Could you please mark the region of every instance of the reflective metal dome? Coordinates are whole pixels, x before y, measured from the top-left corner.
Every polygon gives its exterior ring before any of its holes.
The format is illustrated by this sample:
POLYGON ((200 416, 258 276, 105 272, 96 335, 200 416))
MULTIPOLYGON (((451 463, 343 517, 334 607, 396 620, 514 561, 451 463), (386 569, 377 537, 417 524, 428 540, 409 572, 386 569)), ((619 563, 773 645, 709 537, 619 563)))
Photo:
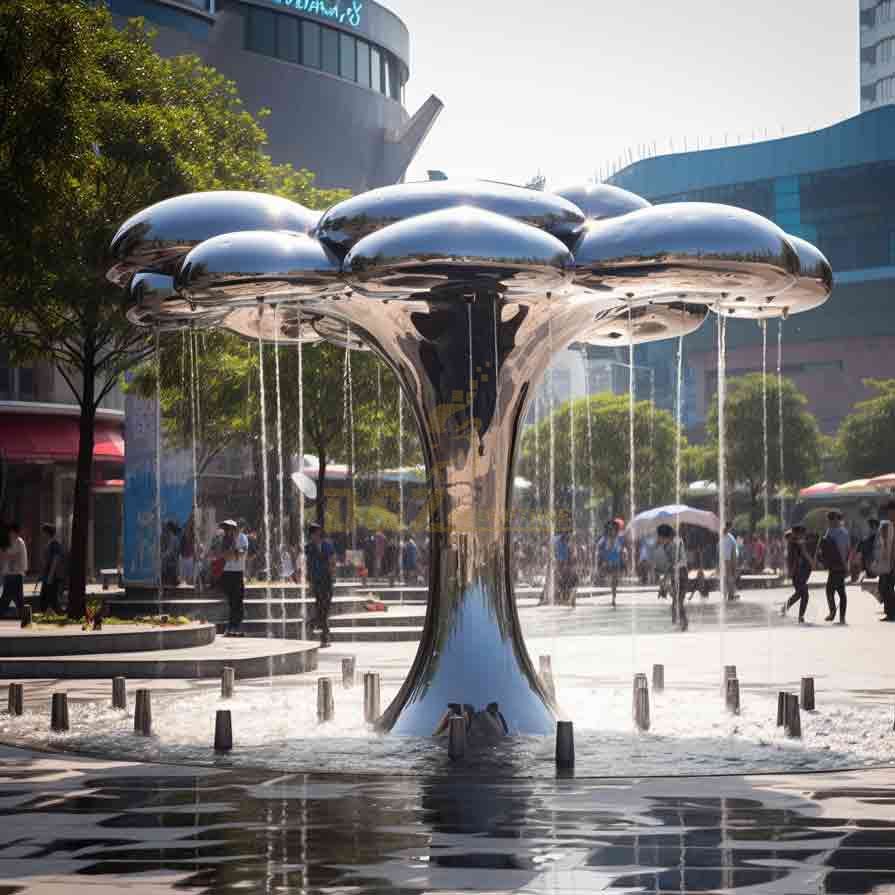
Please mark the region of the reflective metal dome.
POLYGON ((456 207, 428 213, 388 226, 365 237, 350 250, 342 265, 346 281, 360 292, 375 296, 418 296, 426 294, 435 299, 479 289, 496 289, 501 293, 533 296, 564 287, 572 281, 573 257, 563 243, 544 231, 495 213, 473 207, 456 207))
POLYGON ((582 210, 589 220, 603 220, 619 216, 633 211, 652 206, 649 201, 627 190, 605 183, 589 183, 557 189, 556 194, 568 200, 582 210))
POLYGON ((300 233, 250 230, 215 236, 199 244, 188 253, 176 277, 176 289, 198 304, 221 306, 255 302, 259 298, 295 298, 342 290, 339 262, 332 253, 313 237, 300 233))
POLYGON ((544 230, 567 244, 572 244, 583 224, 586 216, 573 203, 553 194, 511 185, 486 181, 456 181, 449 180, 395 185, 374 190, 348 199, 328 209, 320 220, 316 232, 320 239, 343 256, 362 238, 388 225, 431 212, 459 206, 469 206, 489 211, 544 230))
POLYGON ((197 308, 190 302, 184 299, 175 289, 173 276, 148 272, 137 272, 130 281, 129 290, 133 304, 127 311, 127 319, 135 325, 148 327, 155 326, 165 330, 172 330, 193 327, 210 327, 222 325, 226 314, 222 308, 197 308))
POLYGON ((577 341, 592 345, 611 347, 620 347, 687 335, 699 329, 710 311, 706 305, 676 302, 664 304, 647 304, 636 307, 624 304, 599 313, 595 323, 577 341))
POLYGON ((800 270, 798 255, 781 228, 757 214, 730 206, 702 203, 671 203, 631 212, 620 217, 589 224, 576 247, 576 285, 601 291, 610 290, 627 299, 679 300, 684 294, 688 302, 736 306, 736 302, 760 303, 772 298, 794 284, 800 270))
POLYGON ((245 230, 284 230, 308 233, 316 224, 319 214, 289 200, 273 195, 244 191, 212 191, 186 194, 162 201, 146 208, 131 217, 119 228, 112 241, 110 252, 116 263, 107 275, 112 281, 124 286, 134 271, 145 270, 174 274, 183 258, 192 247, 213 236, 245 230))

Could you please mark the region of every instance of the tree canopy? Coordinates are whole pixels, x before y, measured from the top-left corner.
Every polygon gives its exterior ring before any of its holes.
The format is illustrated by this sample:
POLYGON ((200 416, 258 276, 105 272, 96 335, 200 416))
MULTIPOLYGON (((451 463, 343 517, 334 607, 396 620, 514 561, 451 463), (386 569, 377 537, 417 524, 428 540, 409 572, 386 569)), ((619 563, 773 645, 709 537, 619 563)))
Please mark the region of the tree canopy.
POLYGON ((146 334, 129 326, 124 317, 125 295, 106 281, 107 249, 114 230, 130 215, 153 202, 184 192, 230 188, 274 192, 319 209, 346 195, 342 192, 316 189, 312 173, 273 163, 265 151, 266 135, 258 120, 243 107, 234 84, 194 57, 161 58, 152 48, 153 36, 138 19, 119 32, 105 7, 72 0, 0 0, 0 205, 4 213, 0 217, 0 324, 14 364, 43 359, 54 364, 82 408, 70 561, 70 615, 83 614, 94 420, 98 404, 119 380, 121 372, 152 349, 146 334))
POLYGON ((864 385, 876 392, 872 397, 855 405, 854 409, 842 422, 835 438, 835 452, 844 474, 848 479, 872 477, 890 472, 895 468, 892 446, 895 442, 895 379, 864 379, 864 385))
MULTIPOLYGON (((752 373, 729 380, 725 405, 726 451, 727 481, 745 486, 748 491, 751 527, 755 528, 763 512, 762 499, 765 484, 763 406, 763 378, 761 373, 752 373)), ((807 408, 807 399, 790 380, 783 379, 783 475, 780 469, 779 410, 779 392, 776 377, 768 376, 767 381, 767 423, 768 490, 771 495, 782 486, 800 487, 814 478, 820 466, 822 438, 815 419, 807 408)), ((718 409, 716 396, 707 419, 707 448, 704 453, 705 465, 703 472, 705 477, 717 480, 718 409)))

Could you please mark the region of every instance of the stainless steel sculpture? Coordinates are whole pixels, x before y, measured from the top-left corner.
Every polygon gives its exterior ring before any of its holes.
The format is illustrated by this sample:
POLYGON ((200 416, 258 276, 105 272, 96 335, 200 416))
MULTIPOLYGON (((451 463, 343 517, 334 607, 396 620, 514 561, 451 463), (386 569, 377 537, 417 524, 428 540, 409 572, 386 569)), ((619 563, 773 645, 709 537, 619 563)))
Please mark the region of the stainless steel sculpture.
POLYGON ((606 184, 575 188, 556 195, 496 183, 448 181, 387 187, 348 199, 321 215, 274 197, 237 193, 193 194, 151 206, 124 224, 113 241, 110 279, 132 288, 132 322, 160 326, 220 325, 252 338, 287 341, 326 339, 374 350, 395 370, 418 421, 429 477, 431 572, 425 629, 413 667, 401 691, 379 720, 380 728, 402 734, 429 735, 451 702, 479 708, 496 701, 512 733, 548 733, 557 708, 539 682, 523 643, 512 592, 508 527, 514 454, 520 427, 538 382, 555 353, 576 340, 623 345, 683 334, 697 328, 709 311, 758 317, 799 312, 824 301, 833 286, 830 268, 818 251, 758 216, 732 207, 694 203, 657 206, 606 184))

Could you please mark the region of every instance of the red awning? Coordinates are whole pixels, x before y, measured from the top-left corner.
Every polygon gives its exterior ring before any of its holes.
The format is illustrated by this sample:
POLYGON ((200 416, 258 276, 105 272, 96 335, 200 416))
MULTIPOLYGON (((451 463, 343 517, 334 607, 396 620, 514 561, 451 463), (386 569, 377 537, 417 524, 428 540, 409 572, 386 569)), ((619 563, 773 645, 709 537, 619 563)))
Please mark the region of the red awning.
MULTIPOLYGON (((77 417, 59 416, 48 414, 24 414, 2 413, 0 417, 0 454, 8 462, 28 463, 54 461, 74 462, 77 457, 79 441, 79 421, 77 417)), ((94 459, 100 461, 123 462, 125 454, 123 433, 121 423, 99 419, 95 424, 94 459)))

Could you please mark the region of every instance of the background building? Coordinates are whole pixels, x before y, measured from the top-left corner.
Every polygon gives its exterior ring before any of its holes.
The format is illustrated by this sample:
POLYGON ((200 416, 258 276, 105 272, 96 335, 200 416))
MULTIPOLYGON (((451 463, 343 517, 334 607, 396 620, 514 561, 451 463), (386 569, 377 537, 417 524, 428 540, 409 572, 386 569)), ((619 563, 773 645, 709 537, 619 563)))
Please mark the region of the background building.
POLYGON ((895 102, 895 2, 891 0, 860 0, 860 109, 866 111, 895 102))
POLYGON ((409 32, 399 17, 372 0, 283 0, 110 0, 109 7, 120 24, 133 17, 144 17, 158 32, 154 48, 164 56, 194 54, 237 83, 240 96, 252 113, 266 107, 271 113, 264 123, 273 160, 315 172, 319 186, 350 188, 354 193, 399 181, 441 109, 441 102, 432 95, 411 119, 404 107, 404 87, 409 77, 409 32))
MULTIPOLYGON (((823 432, 832 433, 855 403, 869 396, 862 379, 895 375, 895 107, 885 106, 813 133, 749 145, 656 157, 637 162, 612 177, 611 182, 658 203, 683 200, 719 202, 750 209, 775 221, 785 230, 815 243, 832 263, 836 284, 831 298, 820 309, 791 317, 784 325, 784 372, 805 394, 823 432)), ((698 429, 716 389, 715 321, 711 317, 701 329, 685 339, 685 360, 692 385, 687 417, 698 429)), ((732 319, 727 328, 729 375, 761 369, 761 332, 756 322, 732 319)), ((637 361, 657 367, 656 383, 673 383, 674 345, 668 342, 638 350, 637 361)), ((776 324, 770 324, 771 364, 775 363, 776 324)))

